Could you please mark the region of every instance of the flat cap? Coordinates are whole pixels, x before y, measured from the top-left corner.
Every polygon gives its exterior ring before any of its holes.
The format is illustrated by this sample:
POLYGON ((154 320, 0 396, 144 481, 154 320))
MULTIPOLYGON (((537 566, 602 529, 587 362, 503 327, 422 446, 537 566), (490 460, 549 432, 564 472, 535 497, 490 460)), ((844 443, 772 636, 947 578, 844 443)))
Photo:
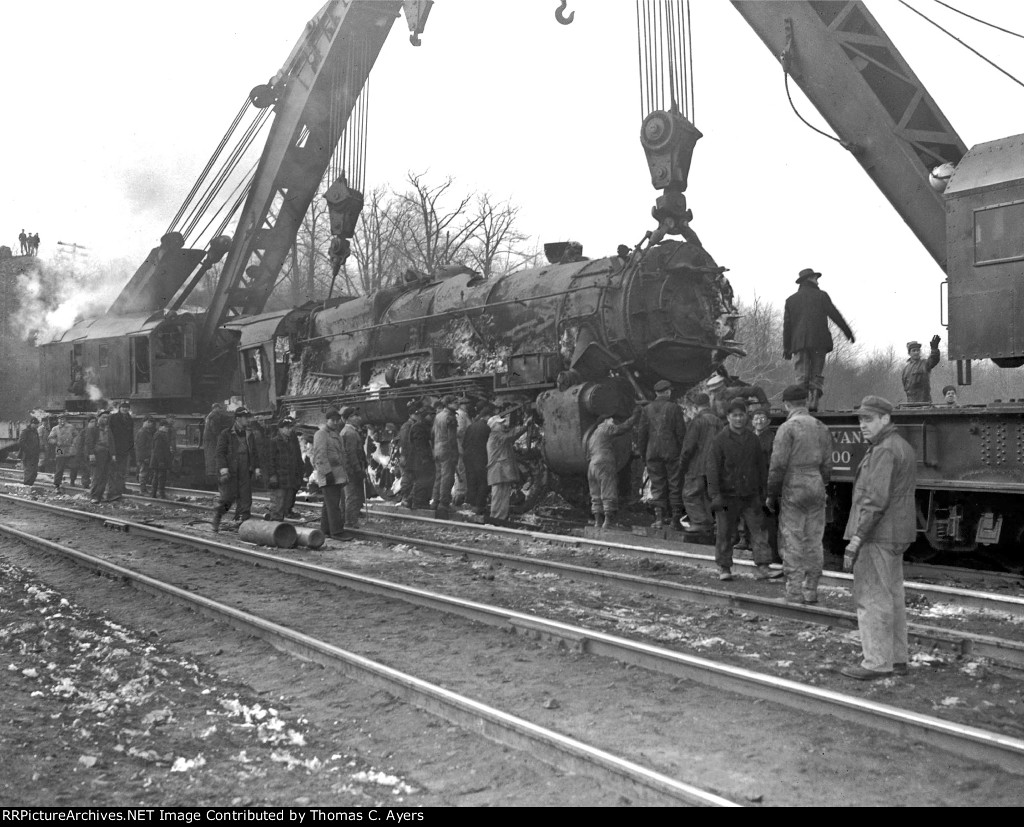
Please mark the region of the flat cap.
POLYGON ((793 384, 784 389, 782 396, 783 402, 791 402, 806 401, 808 396, 807 390, 804 386, 793 384))
POLYGON ((128 400, 121 400, 118 406, 119 408, 130 407, 130 401, 128 400))
POLYGON ((445 405, 452 405, 456 404, 456 397, 450 394, 444 396, 442 401, 443 401, 445 405))
POLYGON ((737 397, 730 401, 727 407, 727 413, 731 413, 734 411, 741 411, 746 414, 747 410, 747 404, 744 399, 737 397))
POLYGON ((816 271, 811 268, 805 268, 799 272, 796 282, 798 285, 810 277, 821 277, 821 273, 816 271))
POLYGON ((39 419, 33 416, 29 420, 29 424, 32 425, 36 425, 40 424, 40 423, 39 419))
POLYGON ((893 404, 884 398, 876 395, 868 395, 863 398, 859 407, 861 412, 872 412, 880 415, 887 414, 891 414, 894 408, 893 404))
POLYGON ((249 410, 244 407, 240 406, 234 410, 234 414, 235 418, 246 417, 251 415, 249 410))
POLYGON ((956 387, 952 385, 945 385, 942 390, 942 394, 944 395, 951 391, 956 392, 956 387))
POLYGON ((916 341, 909 341, 906 345, 908 353, 912 350, 917 349, 921 349, 922 347, 921 343, 916 341))
POLYGON ((352 406, 346 406, 341 409, 340 414, 341 418, 348 418, 356 413, 356 408, 352 406))
POLYGON ((492 429, 500 425, 502 426, 505 424, 504 419, 500 416, 493 416, 488 419, 487 423, 488 427, 492 429))
POLYGON ((336 408, 332 407, 328 408, 325 414, 325 418, 329 420, 332 419, 338 419, 342 418, 342 413, 336 408))
POLYGON ((668 380, 661 379, 654 386, 654 390, 657 392, 665 391, 666 390, 670 390, 672 386, 668 380))
POLYGON ((288 427, 294 426, 295 422, 293 418, 286 416, 279 421, 278 426, 279 428, 288 427))

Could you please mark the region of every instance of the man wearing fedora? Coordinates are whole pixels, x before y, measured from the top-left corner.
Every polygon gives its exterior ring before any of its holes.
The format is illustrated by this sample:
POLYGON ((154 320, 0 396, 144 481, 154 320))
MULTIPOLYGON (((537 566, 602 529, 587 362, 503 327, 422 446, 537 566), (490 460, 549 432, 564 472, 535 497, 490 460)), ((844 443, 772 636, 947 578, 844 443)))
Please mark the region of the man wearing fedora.
POLYGON ((930 354, 927 360, 922 360, 922 344, 916 341, 907 342, 908 360, 902 371, 902 381, 904 390, 907 395, 907 402, 911 404, 931 404, 932 400, 931 396, 930 375, 940 360, 940 353, 938 346, 941 340, 939 336, 935 334, 930 341, 930 354))
POLYGON ((809 411, 816 411, 823 392, 824 377, 823 373, 826 354, 833 350, 833 340, 828 327, 829 319, 835 323, 851 343, 855 342, 854 334, 827 294, 818 287, 818 281, 822 274, 810 268, 801 269, 796 282, 799 286, 798 291, 789 297, 785 302, 783 333, 783 356, 788 360, 795 356, 796 382, 807 389, 809 411))
POLYGON ((853 572, 854 594, 863 655, 862 663, 842 668, 841 673, 857 680, 868 680, 906 673, 908 649, 903 572, 903 554, 917 536, 917 515, 915 503, 916 459, 913 448, 897 432, 891 421, 892 403, 882 397, 869 395, 862 400, 858 413, 862 435, 870 445, 857 469, 850 512, 844 536, 848 543, 844 558, 844 570, 853 572))

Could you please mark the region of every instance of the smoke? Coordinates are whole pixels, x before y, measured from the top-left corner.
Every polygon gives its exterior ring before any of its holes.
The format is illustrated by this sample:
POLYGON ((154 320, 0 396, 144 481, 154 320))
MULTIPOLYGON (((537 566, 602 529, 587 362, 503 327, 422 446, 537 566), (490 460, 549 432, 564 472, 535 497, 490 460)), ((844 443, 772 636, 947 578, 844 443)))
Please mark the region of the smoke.
POLYGON ((45 268, 33 267, 17 276, 16 289, 18 312, 11 319, 11 330, 18 339, 27 340, 34 337, 37 342, 48 342, 74 325, 79 319, 102 315, 120 292, 123 279, 114 276, 107 270, 92 267, 74 272, 69 265, 51 261, 45 268))
POLYGON ((124 197, 136 213, 152 212, 157 215, 164 216, 172 214, 177 207, 176 199, 180 197, 180 186, 167 175, 150 167, 132 167, 123 172, 124 197))
POLYGON ((90 400, 95 403, 105 398, 103 391, 95 384, 96 377, 94 369, 90 366, 87 366, 84 371, 85 390, 90 400))

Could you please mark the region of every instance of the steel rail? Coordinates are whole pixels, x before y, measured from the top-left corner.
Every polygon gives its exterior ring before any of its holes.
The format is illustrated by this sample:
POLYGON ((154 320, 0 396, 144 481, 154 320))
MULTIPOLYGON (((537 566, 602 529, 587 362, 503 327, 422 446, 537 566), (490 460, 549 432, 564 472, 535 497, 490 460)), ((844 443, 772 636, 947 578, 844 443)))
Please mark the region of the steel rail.
MULTIPOLYGON (((963 725, 828 690, 581 627, 450 596, 446 596, 345 571, 326 568, 124 520, 104 518, 129 532, 202 548, 273 569, 391 599, 398 600, 526 634, 562 641, 578 650, 747 696, 764 699, 802 711, 833 716, 891 734, 895 733, 962 756, 1000 766, 1013 773, 1024 774, 1024 740, 963 725)), ((0 494, 0 500, 12 500, 31 507, 95 519, 98 515, 44 504, 0 494)))
POLYGON ((602 775, 626 784, 630 792, 667 797, 676 802, 700 806, 737 807, 736 803, 567 736, 292 629, 71 548, 0 523, 0 532, 35 547, 59 553, 91 569, 122 580, 143 591, 161 597, 170 597, 246 633, 257 635, 275 648, 329 666, 340 667, 344 673, 385 691, 430 713, 502 745, 521 750, 565 772, 592 774, 596 768, 602 775))
MULTIPOLYGON (((573 535, 563 535, 524 529, 440 519, 413 514, 402 513, 376 504, 365 503, 367 515, 417 522, 444 528, 469 530, 515 538, 527 538, 581 548, 590 547, 598 550, 619 553, 640 553, 686 565, 717 568, 714 556, 696 552, 704 546, 680 541, 661 541, 680 548, 666 548, 653 545, 630 544, 573 535)), ((1024 618, 1024 597, 906 580, 904 584, 906 593, 922 596, 936 602, 965 607, 1005 613, 1024 618)), ((823 584, 852 590, 853 574, 825 570, 819 580, 823 584)), ((197 489, 170 488, 184 496, 215 497, 215 492, 197 489)), ((161 502, 179 507, 202 507, 194 503, 154 500, 144 496, 146 502, 161 502)), ((751 560, 734 559, 733 567, 754 569, 755 565, 751 560)), ((321 504, 298 501, 295 506, 321 510, 321 504)), ((254 495, 254 501, 270 501, 267 497, 254 495)), ((135 483, 125 483, 134 487, 135 483)))
MULTIPOLYGON (((662 580, 619 572, 599 570, 577 565, 540 560, 520 555, 489 551, 432 540, 363 529, 347 529, 353 535, 395 543, 403 543, 452 555, 493 562, 528 571, 557 574, 568 579, 619 588, 669 599, 756 612, 783 619, 817 623, 822 625, 856 629, 858 625, 856 613, 828 607, 790 604, 781 598, 770 598, 662 580)), ((925 646, 966 655, 989 658, 1017 666, 1024 666, 1024 642, 916 623, 907 625, 911 641, 925 646)))

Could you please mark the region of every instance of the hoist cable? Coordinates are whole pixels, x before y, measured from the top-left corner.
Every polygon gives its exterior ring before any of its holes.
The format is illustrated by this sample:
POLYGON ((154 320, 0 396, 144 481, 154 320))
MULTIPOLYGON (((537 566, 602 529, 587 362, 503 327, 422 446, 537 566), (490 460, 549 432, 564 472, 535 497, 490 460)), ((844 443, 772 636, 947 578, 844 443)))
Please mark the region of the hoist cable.
POLYGON ((643 121, 647 113, 645 109, 643 79, 644 81, 643 50, 641 12, 641 0, 636 0, 637 32, 638 76, 640 80, 640 99, 641 113, 640 120, 643 121))
POLYGON ((1024 83, 1019 79, 975 49, 918 10, 911 6, 903 0, 897 0, 904 6, 927 21, 986 62, 1019 85, 1024 87, 1024 83))
POLYGON ((695 90, 693 60, 692 33, 692 23, 690 15, 690 4, 689 0, 685 0, 685 7, 687 26, 687 55, 689 71, 690 94, 689 98, 690 102, 690 110, 689 117, 692 124, 696 125, 695 106, 695 90))
POLYGON ((811 129, 819 134, 844 146, 844 142, 834 136, 827 133, 816 127, 805 119, 796 108, 792 98, 789 86, 789 73, 784 70, 784 82, 787 98, 793 111, 802 122, 811 129))
POLYGON ((974 21, 990 27, 1007 34, 1024 39, 1024 35, 1014 31, 1002 27, 982 19, 969 14, 946 3, 941 0, 934 0, 937 4, 974 21))
POLYGON ((671 0, 663 0, 665 7, 667 50, 669 89, 669 100, 671 109, 678 111, 679 107, 676 89, 676 69, 675 50, 676 46, 673 11, 671 0))
POLYGON ((169 226, 167 232, 171 232, 186 210, 191 200, 197 192, 241 120, 250 103, 248 96, 226 131, 220 142, 212 154, 203 170, 194 183, 191 190, 180 206, 169 226))

